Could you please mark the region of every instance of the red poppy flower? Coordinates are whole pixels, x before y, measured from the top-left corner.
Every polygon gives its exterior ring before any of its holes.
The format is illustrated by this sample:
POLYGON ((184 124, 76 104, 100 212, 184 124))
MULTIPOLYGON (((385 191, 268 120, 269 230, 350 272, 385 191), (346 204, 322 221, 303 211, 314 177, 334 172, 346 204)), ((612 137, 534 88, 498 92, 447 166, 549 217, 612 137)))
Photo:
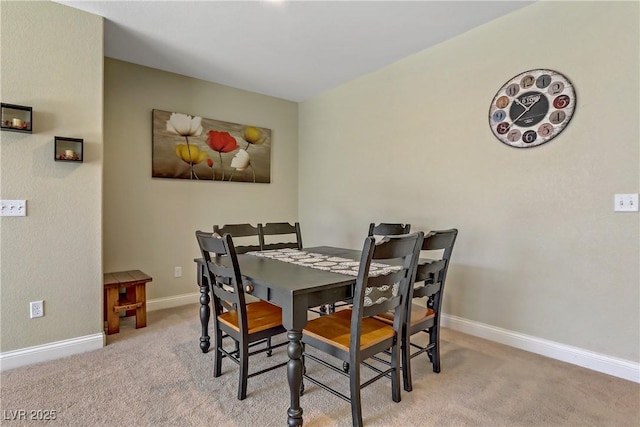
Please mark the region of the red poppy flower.
POLYGON ((212 130, 208 132, 207 143, 211 149, 220 153, 227 153, 235 150, 238 146, 235 138, 234 138, 227 132, 221 132, 212 130))

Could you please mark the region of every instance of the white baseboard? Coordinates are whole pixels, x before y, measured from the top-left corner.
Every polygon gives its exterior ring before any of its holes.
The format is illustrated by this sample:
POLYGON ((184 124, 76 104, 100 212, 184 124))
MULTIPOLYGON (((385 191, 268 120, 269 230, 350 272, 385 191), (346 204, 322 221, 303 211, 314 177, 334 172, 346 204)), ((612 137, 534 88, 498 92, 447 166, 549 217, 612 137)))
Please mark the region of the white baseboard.
POLYGON ((185 294, 170 297, 160 298, 153 299, 147 300, 147 312, 176 307, 190 304, 199 303, 200 299, 200 292, 195 293, 185 294))
POLYGON ((89 335, 61 341, 0 353, 0 371, 6 370, 51 360, 95 350, 100 349, 104 347, 106 338, 103 332, 98 334, 89 335))
MULTIPOLYGON (((60 358, 103 348, 106 342, 106 336, 102 333, 90 335, 26 348, 0 353, 0 371, 11 369, 36 363, 54 360, 60 358)), ((175 307, 199 302, 200 292, 197 293, 185 294, 172 297, 153 299, 147 301, 147 311, 152 311, 175 307)))
POLYGON ((518 333, 451 315, 442 313, 442 326, 471 335, 475 336, 562 361, 635 382, 640 384, 640 363, 617 358, 543 339, 518 333))
MULTIPOLYGON (((541 355, 635 382, 640 384, 640 364, 630 361, 609 356, 551 341, 518 333, 451 315, 442 314, 442 326, 468 334, 541 355)), ((0 371, 77 354, 102 348, 105 344, 106 336, 102 333, 6 352, 0 353, 0 371)), ((200 292, 169 297, 147 300, 147 311, 152 311, 192 304, 199 302, 200 292)))

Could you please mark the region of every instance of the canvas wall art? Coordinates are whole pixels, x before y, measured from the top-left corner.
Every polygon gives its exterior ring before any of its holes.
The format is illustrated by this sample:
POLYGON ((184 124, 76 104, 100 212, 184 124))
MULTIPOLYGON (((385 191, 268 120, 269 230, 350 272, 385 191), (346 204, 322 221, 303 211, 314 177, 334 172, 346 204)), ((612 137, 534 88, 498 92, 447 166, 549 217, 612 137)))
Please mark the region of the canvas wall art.
POLYGON ((232 123, 181 113, 153 109, 152 114, 152 177, 227 182, 270 183, 271 130, 256 126, 232 123))

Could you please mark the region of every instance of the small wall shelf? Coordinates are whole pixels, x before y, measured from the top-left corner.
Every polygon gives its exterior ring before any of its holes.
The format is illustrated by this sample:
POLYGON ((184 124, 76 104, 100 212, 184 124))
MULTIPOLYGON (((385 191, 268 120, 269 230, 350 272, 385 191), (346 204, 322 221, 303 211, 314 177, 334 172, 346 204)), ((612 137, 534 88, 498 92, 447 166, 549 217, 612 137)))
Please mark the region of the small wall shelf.
POLYGON ((54 161, 75 162, 83 162, 83 139, 55 136, 54 149, 54 161))
POLYGON ((26 133, 31 133, 33 124, 32 117, 32 107, 11 104, 1 103, 1 107, 0 126, 1 130, 26 133))

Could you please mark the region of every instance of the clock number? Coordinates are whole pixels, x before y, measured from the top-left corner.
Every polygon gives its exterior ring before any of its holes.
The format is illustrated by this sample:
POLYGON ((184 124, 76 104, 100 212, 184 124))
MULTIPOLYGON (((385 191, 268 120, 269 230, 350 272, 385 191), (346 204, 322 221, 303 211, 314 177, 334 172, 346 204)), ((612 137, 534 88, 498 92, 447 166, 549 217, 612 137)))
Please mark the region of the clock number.
POLYGON ((506 107, 509 103, 509 98, 506 96, 502 96, 498 98, 496 102, 496 107, 500 109, 502 109, 506 107))
POLYGON ((505 91, 506 94, 512 97, 516 95, 519 91, 519 85, 518 85, 514 83, 508 86, 505 91))
POLYGON ((507 135, 507 139, 512 142, 515 142, 519 140, 521 136, 521 132, 517 129, 512 129, 507 135))
POLYGON ((549 92, 551 95, 555 95, 563 91, 564 87, 564 85, 562 82, 558 81, 556 82, 554 82, 549 88, 549 92))
POLYGON ((565 112, 561 110, 557 110, 553 112, 552 112, 549 117, 550 122, 557 125, 561 123, 565 120, 566 116, 565 112))
POLYGON ((553 127, 552 125, 548 123, 544 123, 538 128, 538 132, 542 137, 546 137, 550 136, 553 132, 553 127))
POLYGON ((529 130, 524 133, 522 137, 523 142, 528 143, 532 143, 536 140, 537 136, 536 132, 532 130, 529 130))
POLYGON ((526 89, 532 86, 534 86, 533 85, 535 81, 534 77, 532 75, 528 75, 524 77, 523 77, 520 84, 523 89, 526 89))
POLYGON ((570 100, 569 96, 565 95, 560 95, 554 99, 553 104, 555 108, 560 109, 564 108, 568 106, 570 102, 570 100))
POLYGON ((499 134, 504 134, 508 131, 510 127, 509 123, 505 122, 502 122, 497 125, 496 130, 499 134))
POLYGON ((551 77, 547 74, 542 74, 537 78, 536 82, 536 86, 541 89, 543 89, 547 87, 551 82, 551 77))
POLYGON ((506 117, 506 114, 504 110, 496 110, 493 115, 493 119, 495 122, 499 122, 503 121, 506 117))

